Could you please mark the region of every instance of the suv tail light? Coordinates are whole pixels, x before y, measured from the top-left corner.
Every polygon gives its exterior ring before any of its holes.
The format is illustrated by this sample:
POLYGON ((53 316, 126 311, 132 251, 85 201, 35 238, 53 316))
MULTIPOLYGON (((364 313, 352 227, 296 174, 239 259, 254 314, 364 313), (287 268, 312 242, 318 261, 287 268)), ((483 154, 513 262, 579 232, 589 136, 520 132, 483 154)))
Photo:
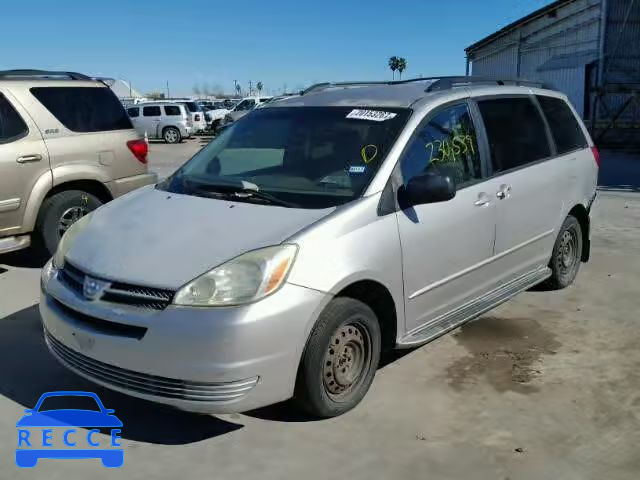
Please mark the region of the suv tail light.
POLYGON ((595 161, 598 167, 600 167, 600 154, 598 149, 596 146, 592 146, 591 149, 595 161))
POLYGON ((143 164, 147 165, 148 146, 147 142, 143 139, 137 139, 135 140, 131 140, 127 142, 127 146, 136 158, 139 161, 143 164))
POLYGON ((195 114, 194 118, 196 122, 197 121, 200 121, 200 114, 195 114))

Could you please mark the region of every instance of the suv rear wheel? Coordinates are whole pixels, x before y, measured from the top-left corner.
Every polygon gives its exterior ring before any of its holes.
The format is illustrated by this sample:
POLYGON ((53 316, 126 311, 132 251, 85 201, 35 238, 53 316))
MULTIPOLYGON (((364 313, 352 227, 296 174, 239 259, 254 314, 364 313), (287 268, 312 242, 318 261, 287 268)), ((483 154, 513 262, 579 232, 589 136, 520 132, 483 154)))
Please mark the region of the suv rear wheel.
POLYGON ((102 203, 98 198, 91 194, 80 190, 70 190, 55 194, 45 200, 41 207, 36 225, 36 231, 42 244, 42 248, 50 257, 54 254, 62 236, 72 224, 90 212, 98 208, 102 203))
POLYGON ((166 127, 163 131, 163 138, 166 143, 173 144, 179 143, 182 140, 180 132, 177 128, 173 127, 166 127))
POLYGON ((356 406, 362 399, 371 385, 379 362, 381 345, 381 333, 377 317, 367 305, 355 299, 344 297, 338 297, 331 301, 322 313, 308 341, 299 369, 295 395, 295 400, 302 409, 315 416, 325 418, 340 415, 356 406))

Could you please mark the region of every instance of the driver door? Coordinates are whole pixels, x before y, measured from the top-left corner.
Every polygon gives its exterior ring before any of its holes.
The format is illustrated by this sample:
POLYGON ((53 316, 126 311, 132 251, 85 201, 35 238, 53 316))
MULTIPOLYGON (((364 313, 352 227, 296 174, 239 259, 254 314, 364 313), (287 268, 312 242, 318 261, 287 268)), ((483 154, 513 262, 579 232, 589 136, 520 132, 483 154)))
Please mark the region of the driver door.
POLYGON ((487 272, 494 250, 496 222, 496 209, 494 180, 486 180, 486 169, 481 161, 478 137, 469 105, 465 100, 440 107, 430 113, 417 129, 407 147, 399 164, 400 175, 404 186, 415 176, 427 173, 448 174, 458 186, 455 197, 449 201, 422 205, 404 206, 396 213, 402 249, 406 322, 406 331, 410 333, 432 322, 441 316, 490 291, 496 283, 487 272))

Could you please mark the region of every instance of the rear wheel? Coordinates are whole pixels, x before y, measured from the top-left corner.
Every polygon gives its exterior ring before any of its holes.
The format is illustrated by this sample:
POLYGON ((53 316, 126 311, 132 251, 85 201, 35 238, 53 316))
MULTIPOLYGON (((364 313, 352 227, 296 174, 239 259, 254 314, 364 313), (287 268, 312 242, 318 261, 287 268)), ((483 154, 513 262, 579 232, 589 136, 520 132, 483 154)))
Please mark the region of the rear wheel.
POLYGON ((380 357, 381 335, 377 317, 367 305, 355 299, 340 297, 335 299, 325 308, 308 341, 299 370, 295 395, 295 399, 299 406, 312 415, 325 418, 340 415, 356 406, 367 392, 374 378, 380 357))
POLYGON ((180 132, 177 128, 173 127, 166 127, 163 132, 163 138, 166 143, 173 144, 179 143, 182 140, 180 132))
POLYGON ((574 217, 570 215, 565 220, 561 228, 554 247, 551 260, 549 266, 552 271, 551 277, 545 282, 545 286, 551 289, 562 289, 572 284, 576 277, 579 270, 581 261, 583 244, 582 231, 579 221, 574 217))
POLYGON ((52 256, 55 252, 62 236, 72 224, 90 212, 102 205, 102 203, 98 198, 91 194, 83 191, 75 190, 70 190, 55 194, 45 200, 41 207, 36 224, 36 230, 41 244, 40 247, 48 256, 52 256))

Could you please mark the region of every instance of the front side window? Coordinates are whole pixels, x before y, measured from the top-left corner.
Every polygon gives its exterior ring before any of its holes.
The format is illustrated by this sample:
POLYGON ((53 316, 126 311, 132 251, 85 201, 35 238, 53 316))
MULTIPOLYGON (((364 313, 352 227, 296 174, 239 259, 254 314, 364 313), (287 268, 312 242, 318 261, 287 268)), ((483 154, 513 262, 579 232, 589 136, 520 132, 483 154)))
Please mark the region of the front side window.
POLYGON ((181 112, 179 107, 174 105, 170 105, 168 106, 164 106, 164 110, 166 115, 171 116, 177 116, 181 115, 181 112))
POLYGON ((129 117, 134 118, 139 117, 139 108, 135 108, 128 108, 127 111, 129 117))
POLYGON ((536 96, 548 122, 557 148, 558 154, 563 154, 577 149, 584 148, 588 146, 585 136, 574 114, 564 100, 558 98, 543 96, 536 96))
POLYGON ((160 106, 146 106, 144 107, 143 108, 143 116, 147 117, 160 116, 161 114, 160 106))
POLYGON ((514 97, 512 98, 501 98, 479 101, 478 105, 484 122, 489 144, 493 169, 494 173, 505 171, 520 167, 549 157, 551 152, 544 122, 536 106, 529 97, 514 97))
POLYGON ((34 87, 29 90, 46 109, 50 112, 67 128, 72 131, 86 133, 129 129, 133 128, 130 120, 123 106, 110 88, 94 87, 34 87))
POLYGON ((28 127, 18 113, 4 95, 0 94, 0 144, 9 143, 25 136, 28 132, 28 127))
MULTIPOLYGON (((381 165, 410 114, 408 109, 367 110, 370 116, 352 113, 362 111, 351 107, 290 107, 274 109, 260 109, 232 124, 159 187, 169 191, 194 195, 218 197, 223 186, 265 192, 298 208, 325 208, 342 204, 360 196, 381 165)), ((249 202, 252 198, 233 198, 249 202)))
POLYGON ((454 179, 457 185, 462 185, 481 178, 481 165, 475 130, 467 104, 461 104, 455 106, 447 107, 431 116, 426 123, 419 127, 418 133, 409 145, 400 163, 401 174, 405 185, 413 177, 432 172, 449 176, 454 179))

